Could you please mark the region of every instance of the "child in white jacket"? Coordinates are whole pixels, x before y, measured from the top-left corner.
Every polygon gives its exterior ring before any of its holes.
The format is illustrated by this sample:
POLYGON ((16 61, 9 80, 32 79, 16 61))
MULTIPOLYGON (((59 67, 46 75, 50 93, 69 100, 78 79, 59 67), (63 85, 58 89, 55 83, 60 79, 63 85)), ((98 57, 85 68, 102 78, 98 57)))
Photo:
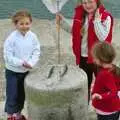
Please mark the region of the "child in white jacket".
POLYGON ((8 120, 14 120, 12 119, 19 120, 26 120, 25 116, 21 115, 21 112, 24 106, 25 97, 24 84, 24 80, 30 69, 32 69, 38 61, 39 60, 40 52, 40 45, 38 40, 36 34, 31 31, 30 29, 32 22, 32 18, 30 13, 26 11, 18 11, 12 18, 12 20, 16 28, 16 30, 15 30, 9 35, 4 44, 4 56, 5 64, 6 72, 5 70, 6 84, 6 99, 5 112, 7 112, 8 116, 8 120))

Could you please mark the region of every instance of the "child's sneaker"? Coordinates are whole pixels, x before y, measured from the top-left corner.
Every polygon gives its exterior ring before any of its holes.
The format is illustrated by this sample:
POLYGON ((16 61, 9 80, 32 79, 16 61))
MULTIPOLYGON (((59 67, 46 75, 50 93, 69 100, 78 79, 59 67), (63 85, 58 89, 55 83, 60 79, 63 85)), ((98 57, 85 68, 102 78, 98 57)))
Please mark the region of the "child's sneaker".
POLYGON ((16 116, 15 118, 13 115, 12 120, 16 120, 16 116))
POLYGON ((9 117, 8 116, 7 120, 15 120, 17 119, 13 116, 9 117))
POLYGON ((12 120, 12 117, 8 117, 7 120, 12 120))

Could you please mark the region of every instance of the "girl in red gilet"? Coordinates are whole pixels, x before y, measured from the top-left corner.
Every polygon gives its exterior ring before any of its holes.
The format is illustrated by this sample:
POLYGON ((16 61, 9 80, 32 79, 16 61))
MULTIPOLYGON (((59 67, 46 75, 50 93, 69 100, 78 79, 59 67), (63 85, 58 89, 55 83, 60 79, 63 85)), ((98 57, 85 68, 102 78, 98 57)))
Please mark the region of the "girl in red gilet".
POLYGON ((116 67, 118 66, 113 65, 113 61, 115 57, 115 51, 113 47, 108 43, 107 43, 104 42, 96 44, 93 48, 92 53, 94 60, 95 63, 101 67, 99 72, 97 74, 92 90, 92 104, 96 111, 97 115, 97 120, 117 120, 119 119, 120 109, 120 97, 119 93, 120 89, 120 68, 116 67))
MULTIPOLYGON (((93 63, 93 60, 91 54, 91 49, 96 42, 101 41, 107 41, 110 43, 111 43, 112 37, 113 19, 111 15, 104 7, 100 0, 82 0, 81 4, 76 7, 72 25, 68 25, 69 26, 73 26, 68 28, 67 27, 67 23, 69 24, 69 21, 63 17, 61 15, 62 21, 61 23, 64 29, 66 28, 66 31, 71 31, 72 37, 72 46, 73 52, 75 56, 76 60, 76 64, 86 72, 88 79, 88 94, 89 92, 92 80, 93 73, 95 73, 98 71, 93 63)), ((58 19, 59 17, 57 16, 56 18, 58 19)))

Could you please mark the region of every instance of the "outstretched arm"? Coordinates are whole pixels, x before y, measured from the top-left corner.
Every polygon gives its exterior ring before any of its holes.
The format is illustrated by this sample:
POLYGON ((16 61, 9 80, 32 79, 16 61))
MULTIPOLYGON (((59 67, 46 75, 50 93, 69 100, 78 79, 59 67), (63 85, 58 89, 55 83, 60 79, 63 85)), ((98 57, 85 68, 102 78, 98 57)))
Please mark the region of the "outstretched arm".
POLYGON ((72 19, 68 19, 63 16, 64 15, 58 14, 56 16, 56 21, 57 25, 59 20, 60 21, 60 25, 66 32, 71 33, 72 26, 73 22, 72 19))

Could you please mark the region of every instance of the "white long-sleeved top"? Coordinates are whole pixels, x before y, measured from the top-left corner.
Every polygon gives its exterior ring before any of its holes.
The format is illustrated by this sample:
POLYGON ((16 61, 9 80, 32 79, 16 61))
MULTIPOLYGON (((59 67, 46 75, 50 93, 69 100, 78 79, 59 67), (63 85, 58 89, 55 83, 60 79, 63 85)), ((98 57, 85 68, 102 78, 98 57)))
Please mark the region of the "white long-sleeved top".
POLYGON ((29 31, 24 35, 26 36, 24 36, 17 30, 14 31, 9 35, 4 44, 4 56, 5 64, 6 68, 15 72, 20 72, 22 73, 27 71, 30 70, 24 67, 23 66, 23 62, 25 61, 33 67, 34 67, 37 62, 38 62, 40 54, 40 44, 38 40, 36 35, 33 32, 29 31))
POLYGON ((100 41, 104 41, 107 37, 110 31, 111 23, 111 19, 109 15, 104 22, 101 22, 100 18, 99 20, 96 20, 95 18, 94 22, 94 26, 95 32, 97 36, 100 41))
MULTIPOLYGON (((94 22, 94 26, 95 32, 97 36, 98 39, 100 39, 98 40, 102 42, 105 41, 105 40, 107 37, 110 31, 111 21, 111 19, 109 15, 103 23, 102 24, 101 20, 96 19, 98 20, 95 19, 94 22)), ((88 18, 86 17, 85 23, 83 27, 84 27, 85 31, 83 32, 85 32, 82 39, 81 51, 81 55, 84 57, 88 57, 88 46, 87 45, 88 41, 87 43, 88 31, 88 18)))
MULTIPOLYGON (((95 32, 100 42, 101 41, 105 41, 105 40, 107 37, 110 31, 111 23, 111 19, 109 15, 104 22, 101 22, 101 20, 95 19, 94 22, 94 26, 95 32)), ((82 38, 81 51, 81 55, 85 57, 89 56, 88 55, 87 39, 88 35, 88 19, 86 16, 84 27, 83 25, 84 29, 84 34, 82 38)), ((70 25, 70 21, 71 20, 67 20, 66 18, 63 18, 62 24, 62 28, 66 30, 68 33, 70 30, 70 33, 72 28, 71 26, 73 25, 70 25)), ((71 24, 73 24, 73 22, 71 22, 71 24)))

